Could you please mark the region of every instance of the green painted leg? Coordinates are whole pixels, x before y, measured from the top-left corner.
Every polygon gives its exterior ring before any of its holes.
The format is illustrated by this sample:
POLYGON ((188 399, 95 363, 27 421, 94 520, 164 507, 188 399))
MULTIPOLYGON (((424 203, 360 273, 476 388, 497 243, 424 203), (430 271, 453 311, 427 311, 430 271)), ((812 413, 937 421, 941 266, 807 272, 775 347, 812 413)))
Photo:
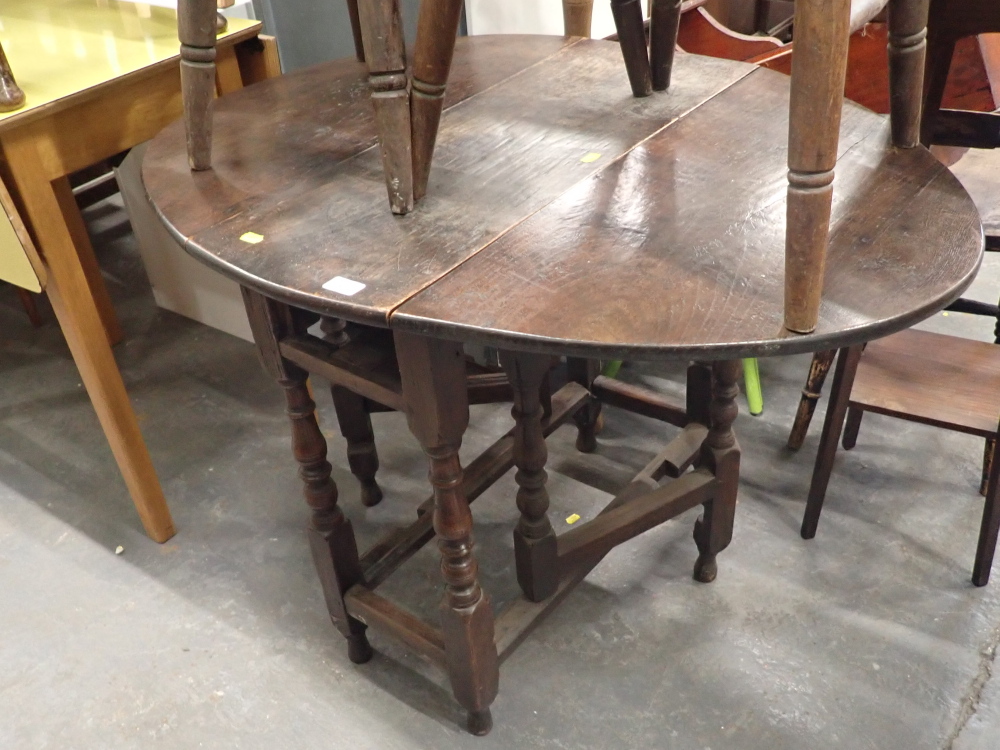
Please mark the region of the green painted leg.
POLYGON ((615 378, 617 375, 622 365, 622 361, 610 361, 605 364, 601 374, 606 377, 611 378, 615 378))
POLYGON ((758 363, 756 358, 742 359, 745 391, 748 403, 748 408, 751 415, 756 416, 760 415, 763 410, 763 396, 760 381, 758 363))

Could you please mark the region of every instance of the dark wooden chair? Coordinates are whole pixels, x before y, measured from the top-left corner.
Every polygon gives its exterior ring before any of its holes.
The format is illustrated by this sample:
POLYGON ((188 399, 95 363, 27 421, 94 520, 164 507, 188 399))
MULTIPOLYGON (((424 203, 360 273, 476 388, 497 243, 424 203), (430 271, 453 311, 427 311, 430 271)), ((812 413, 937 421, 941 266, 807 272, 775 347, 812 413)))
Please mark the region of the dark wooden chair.
POLYGON ((16 83, 10 66, 3 49, 0 44, 0 112, 14 111, 24 105, 25 99, 24 92, 16 83))
POLYGON ((987 464, 991 467, 984 492, 985 503, 972 578, 975 586, 985 586, 989 580, 1000 523, 1000 461, 995 460, 996 440, 1000 418, 1000 347, 992 344, 911 329, 868 344, 841 350, 801 531, 803 538, 810 539, 815 535, 827 488, 831 477, 838 440, 843 428, 843 447, 849 450, 855 446, 864 412, 868 411, 986 438, 990 447, 987 464))
MULTIPOLYGON (((946 84, 959 41, 971 36, 986 33, 1000 32, 1000 4, 992 0, 932 0, 930 7, 921 139, 924 144, 976 148, 997 148, 1000 144, 1000 115, 992 112, 976 112, 943 108, 946 84)), ((802 446, 825 381, 836 355, 836 351, 824 351, 814 355, 789 437, 788 448, 798 450, 802 446)), ((998 321, 995 331, 996 343, 1000 344, 1000 306, 964 298, 950 305, 948 310, 992 317, 998 321)), ((986 250, 995 252, 1000 250, 1000 232, 992 232, 987 227, 986 250)), ((989 465, 984 465, 983 484, 985 488, 989 465)), ((992 453, 988 445, 987 456, 992 453)))

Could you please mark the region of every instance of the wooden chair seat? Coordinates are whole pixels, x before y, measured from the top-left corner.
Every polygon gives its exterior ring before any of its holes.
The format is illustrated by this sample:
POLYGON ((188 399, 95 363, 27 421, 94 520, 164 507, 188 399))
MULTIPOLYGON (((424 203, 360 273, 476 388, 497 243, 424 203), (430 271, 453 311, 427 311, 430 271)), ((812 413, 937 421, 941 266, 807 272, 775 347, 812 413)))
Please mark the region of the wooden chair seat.
POLYGON ((860 363, 850 398, 850 406, 908 420, 989 438, 996 435, 1000 413, 1000 347, 993 344, 911 329, 868 344, 860 363))

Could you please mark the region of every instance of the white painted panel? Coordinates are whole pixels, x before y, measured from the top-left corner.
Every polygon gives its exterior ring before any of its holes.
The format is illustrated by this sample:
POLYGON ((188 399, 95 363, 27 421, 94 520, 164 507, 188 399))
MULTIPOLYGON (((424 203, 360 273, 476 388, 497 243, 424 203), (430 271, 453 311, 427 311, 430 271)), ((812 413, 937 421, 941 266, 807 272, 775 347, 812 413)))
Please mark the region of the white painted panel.
MULTIPOLYGON (((489 34, 520 33, 562 35, 563 31, 562 4, 560 0, 465 0, 469 34, 489 34)), ((605 37, 615 32, 609 0, 595 0, 591 35, 596 38, 605 37)))

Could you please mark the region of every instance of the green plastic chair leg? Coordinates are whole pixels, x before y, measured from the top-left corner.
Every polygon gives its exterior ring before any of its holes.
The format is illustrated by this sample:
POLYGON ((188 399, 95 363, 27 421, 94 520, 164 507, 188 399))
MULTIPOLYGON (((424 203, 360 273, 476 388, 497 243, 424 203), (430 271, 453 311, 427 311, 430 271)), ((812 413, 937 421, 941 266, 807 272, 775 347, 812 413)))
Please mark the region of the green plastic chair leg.
POLYGON ((622 365, 622 361, 608 361, 605 365, 602 371, 602 375, 609 378, 615 378, 617 375, 622 365))
POLYGON ((750 414, 754 416, 760 415, 763 411, 763 397, 759 374, 758 362, 756 358, 747 358, 742 360, 746 395, 750 414))

